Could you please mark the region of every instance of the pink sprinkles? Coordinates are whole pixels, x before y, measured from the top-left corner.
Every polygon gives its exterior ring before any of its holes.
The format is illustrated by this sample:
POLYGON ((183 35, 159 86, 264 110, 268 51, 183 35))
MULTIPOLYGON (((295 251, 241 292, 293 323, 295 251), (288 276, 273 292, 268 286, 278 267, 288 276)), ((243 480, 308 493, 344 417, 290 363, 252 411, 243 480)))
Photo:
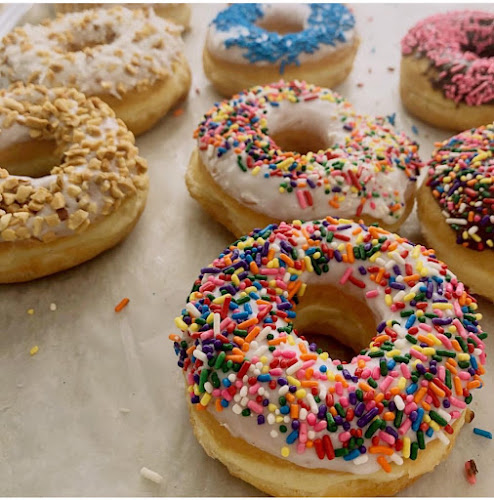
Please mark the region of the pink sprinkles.
POLYGON ((409 31, 402 41, 402 52, 404 56, 413 55, 418 58, 425 57, 431 62, 431 66, 435 69, 431 82, 433 86, 442 89, 446 98, 450 99, 457 103, 463 102, 471 106, 477 106, 494 102, 494 14, 480 11, 456 11, 448 13, 437 14, 422 20, 409 31))

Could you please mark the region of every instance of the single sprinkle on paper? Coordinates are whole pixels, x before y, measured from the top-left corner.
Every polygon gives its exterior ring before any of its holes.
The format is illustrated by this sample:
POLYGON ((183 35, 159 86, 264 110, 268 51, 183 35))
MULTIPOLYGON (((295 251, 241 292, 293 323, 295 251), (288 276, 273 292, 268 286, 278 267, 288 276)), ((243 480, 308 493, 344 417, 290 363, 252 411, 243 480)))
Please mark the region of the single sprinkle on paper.
POLYGON ((386 69, 390 72, 394 72, 395 70, 395 68, 391 66, 390 66, 386 69))
POLYGON ((389 115, 386 116, 386 117, 389 122, 392 126, 395 126, 396 114, 396 112, 389 115))
POLYGON ((132 411, 128 408, 123 408, 123 407, 119 409, 120 412, 126 414, 131 412, 132 411))
POLYGON ((35 311, 33 310, 35 309, 31 308, 27 310, 27 314, 32 315, 33 315, 35 311))
POLYGON ((358 84, 357 82, 357 87, 361 88, 362 87, 365 85, 361 82, 359 82, 358 84))
POLYGON ((142 477, 151 481, 157 484, 161 484, 163 478, 160 474, 145 467, 141 467, 140 473, 142 477))
POLYGON ((179 108, 173 111, 173 115, 174 117, 178 117, 182 115, 184 113, 184 109, 183 108, 179 108))
POLYGON ((130 300, 128 297, 124 298, 115 306, 115 312, 119 312, 126 307, 130 300))
POLYGON ((466 462, 465 463, 465 468, 467 479, 470 484, 476 484, 476 475, 478 474, 478 470, 475 462, 473 459, 466 462))
POLYGON ((51 303, 50 306, 50 310, 52 311, 56 311, 57 307, 58 306, 54 303, 51 303))
POLYGON ((418 135, 419 133, 419 132, 418 128, 414 125, 412 125, 411 129, 414 134, 418 135))
POLYGON ((39 350, 39 347, 36 345, 32 347, 29 352, 31 356, 32 356, 36 355, 39 350))
POLYGON ((195 91, 197 95, 200 95, 200 89, 198 88, 196 88, 195 91))
POLYGON ((487 438, 492 440, 492 433, 488 431, 478 428, 474 428, 473 430, 474 434, 487 438))

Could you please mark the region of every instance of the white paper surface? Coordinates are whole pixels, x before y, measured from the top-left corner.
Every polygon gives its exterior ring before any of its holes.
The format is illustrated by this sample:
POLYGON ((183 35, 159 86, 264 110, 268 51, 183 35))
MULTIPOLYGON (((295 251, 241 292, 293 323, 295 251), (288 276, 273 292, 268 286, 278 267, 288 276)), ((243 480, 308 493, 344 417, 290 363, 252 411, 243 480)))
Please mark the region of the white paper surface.
MULTIPOLYGON (((192 30, 185 36, 186 52, 193 74, 192 88, 181 117, 170 115, 137 141, 141 154, 149 160, 151 185, 147 208, 133 233, 120 246, 73 270, 26 284, 0 285, 0 496, 260 496, 260 491, 229 475, 224 465, 207 457, 193 436, 188 420, 182 379, 168 334, 175 331, 173 319, 180 311, 199 269, 210 262, 234 238, 223 227, 209 220, 197 203, 188 196, 183 177, 193 145, 192 132, 204 113, 219 99, 203 74, 201 59, 206 27, 222 5, 192 5, 192 30), (139 472, 143 465, 164 477, 161 486, 142 478, 139 472), (117 315, 113 308, 125 295, 131 299, 129 305, 117 315), (39 352, 31 357, 28 351, 37 344, 39 352), (56 311, 50 311, 50 303, 56 303, 56 311)), ((337 89, 365 114, 397 114, 396 124, 420 142, 422 159, 428 159, 434 142, 449 137, 449 132, 435 130, 407 115, 400 103, 398 87, 401 36, 419 19, 435 12, 448 10, 448 5, 358 5, 354 7, 361 43, 353 71, 345 83, 337 89), (417 125, 418 135, 412 133, 411 126, 417 125)), ((402 492, 402 496, 485 496, 493 494, 494 442, 472 434, 473 426, 494 430, 490 414, 494 407, 493 358, 494 341, 491 336, 486 342, 488 354, 486 388, 474 394, 475 423, 464 428, 450 457, 433 471, 402 492), (474 458, 479 468, 476 486, 469 485, 464 476, 464 462, 474 458)), ((489 332, 494 324, 494 305, 480 299, 484 330, 489 332)), ((421 242, 417 219, 414 212, 400 233, 421 242)), ((27 17, 38 21, 47 8, 37 4, 27 17)))

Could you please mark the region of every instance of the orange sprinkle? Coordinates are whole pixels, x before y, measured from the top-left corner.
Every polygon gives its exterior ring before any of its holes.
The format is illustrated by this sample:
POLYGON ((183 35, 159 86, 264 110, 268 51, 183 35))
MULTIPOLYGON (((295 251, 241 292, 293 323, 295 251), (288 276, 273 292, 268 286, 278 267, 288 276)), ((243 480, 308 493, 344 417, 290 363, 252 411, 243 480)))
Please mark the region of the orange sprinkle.
POLYGON ((182 115, 184 113, 184 109, 182 108, 178 108, 173 111, 173 115, 174 117, 178 117, 182 115))
POLYGON ((283 261, 290 267, 294 267, 294 261, 289 257, 285 254, 281 254, 279 258, 283 261))
POLYGON ((308 353, 306 354, 302 354, 300 357, 301 360, 304 361, 313 359, 317 359, 317 355, 314 353, 308 353))
POLYGON ((179 342, 181 339, 179 335, 175 334, 170 334, 169 336, 169 340, 173 341, 174 342, 179 342))
POLYGON ((293 419, 298 419, 299 413, 299 405, 297 404, 292 404, 290 407, 290 417, 293 419))
POLYGON ((395 419, 395 414, 392 412, 385 412, 383 415, 383 420, 387 421, 391 421, 395 419))
POLYGON ((359 382, 359 387, 366 392, 370 392, 372 390, 370 386, 367 383, 363 382, 359 382))
POLYGON ((268 344, 271 345, 278 345, 282 343, 286 343, 287 342, 287 338, 286 336, 284 337, 279 337, 268 341, 268 344))
POLYGON ((377 403, 381 402, 384 398, 384 393, 380 393, 376 395, 374 399, 376 403, 377 403))
POLYGON ((456 395, 462 395, 463 393, 462 387, 461 380, 458 376, 455 376, 454 379, 454 383, 456 395))
POLYGON ((470 390, 471 389, 477 388, 481 386, 481 382, 479 380, 476 380, 472 381, 467 384, 467 388, 470 390))
POLYGON ((206 410, 206 406, 205 406, 200 403, 196 403, 198 404, 194 405, 196 410, 199 411, 201 411, 206 410))
POLYGON ((422 342, 428 344, 426 345, 432 346, 434 345, 434 341, 433 340, 429 338, 424 336, 424 335, 419 334, 417 337, 418 340, 422 342))
POLYGON ((244 356, 243 354, 241 355, 227 355, 226 358, 227 361, 230 360, 235 363, 242 363, 244 360, 244 356))
POLYGON ((123 298, 115 307, 115 312, 119 312, 126 307, 130 300, 129 298, 123 298))
POLYGON ((391 471, 391 467, 387 460, 386 460, 384 456, 379 456, 377 459, 378 463, 380 464, 382 468, 386 473, 390 473, 391 471))
POLYGON ((251 272, 255 274, 259 274, 259 269, 255 261, 251 261, 249 265, 251 272))
POLYGON ((303 343, 299 343, 298 345, 299 349, 302 353, 307 353, 307 349, 305 345, 303 343))
POLYGON ((241 323, 236 327, 239 329, 243 329, 249 327, 258 323, 258 321, 257 317, 254 317, 241 323))
POLYGON ((287 393, 285 396, 285 398, 288 402, 293 403, 296 399, 296 397, 291 393, 287 393))
POLYGON ((251 329, 251 330, 245 338, 245 342, 250 342, 255 339, 258 334, 260 333, 261 329, 260 327, 256 326, 255 327, 251 329))
POLYGON ((412 275, 403 277, 403 281, 407 282, 408 283, 410 281, 417 281, 421 278, 420 277, 418 274, 414 274, 412 275))
POLYGON ((431 409, 431 408, 430 404, 425 401, 424 402, 423 400, 421 404, 425 411, 430 411, 431 409))
POLYGON ((457 352, 461 352, 462 350, 460 345, 456 339, 452 339, 451 342, 451 343, 453 347, 457 352))
POLYGON ((385 446, 372 446, 370 447, 369 448, 369 453, 374 454, 381 454, 390 456, 394 452, 392 448, 385 446))
POLYGON ((437 395, 442 398, 446 395, 444 391, 437 386, 432 382, 431 382, 429 386, 433 392, 437 395))
POLYGON ((223 410, 223 408, 221 404, 221 401, 218 397, 215 402, 215 408, 217 412, 222 412, 223 410))
POLYGON ((427 388, 425 387, 421 387, 417 392, 414 398, 414 402, 417 403, 421 401, 424 397, 427 391, 427 388))
POLYGON ((301 382, 301 386, 304 387, 316 387, 318 386, 318 382, 313 380, 302 380, 301 382))

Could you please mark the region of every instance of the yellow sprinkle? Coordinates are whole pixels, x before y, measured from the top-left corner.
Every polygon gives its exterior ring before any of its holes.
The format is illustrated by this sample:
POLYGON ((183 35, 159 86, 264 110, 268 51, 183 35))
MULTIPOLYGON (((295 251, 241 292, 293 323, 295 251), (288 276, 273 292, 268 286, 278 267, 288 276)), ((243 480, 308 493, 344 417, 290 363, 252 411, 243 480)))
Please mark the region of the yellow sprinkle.
POLYGON ((411 441, 409 437, 404 437, 403 441, 403 445, 402 452, 403 458, 409 458, 410 456, 411 441))
POLYGON ((435 309, 444 310, 449 309, 453 309, 453 304, 449 303, 432 303, 432 308, 435 309))
POLYGON ((176 326, 180 329, 180 330, 185 331, 188 329, 188 325, 183 321, 181 317, 176 317, 174 321, 176 326))
POLYGON ((297 379, 291 376, 287 376, 287 380, 290 384, 291 385, 298 387, 302 386, 301 385, 301 382, 297 379))
POLYGON ((385 302, 387 306, 391 306, 393 302, 392 298, 390 294, 386 294, 385 297, 385 302))
POLYGON ((286 458, 287 457, 288 457, 290 453, 290 449, 287 447, 283 447, 281 450, 281 455, 286 458))
POLYGON ((238 277, 238 275, 234 274, 232 276, 231 274, 232 282, 237 286, 241 285, 240 284, 240 281, 238 277))
POLYGON ((29 350, 31 356, 33 356, 37 353, 39 349, 37 345, 35 346, 33 346, 30 350, 30 352, 29 350))
POLYGON ((423 417, 423 421, 427 423, 430 423, 431 421, 431 419, 429 415, 425 414, 423 417))
POLYGON ((208 324, 212 324, 214 319, 214 313, 210 313, 207 318, 206 321, 208 324))
POLYGON ((261 370, 262 373, 265 374, 269 372, 269 366, 263 366, 261 370))
POLYGON ((27 314, 32 315, 33 315, 35 311, 33 310, 35 309, 30 308, 32 309, 28 309, 27 312, 27 314))
POLYGON ((452 333, 456 333, 457 331, 457 330, 456 326, 452 325, 450 325, 448 329, 449 332, 452 333))
POLYGON ((300 389, 296 391, 295 394, 298 399, 302 399, 306 396, 306 392, 305 389, 300 389))
POLYGON ((426 355, 427 356, 433 356, 436 354, 436 350, 434 348, 430 347, 427 347, 422 349, 422 353, 426 355))
POLYGON ((404 302, 408 302, 414 299, 416 295, 414 292, 411 292, 409 293, 403 297, 403 300, 404 302))
POLYGON ((209 393, 205 393, 201 399, 200 402, 203 406, 207 406, 210 401, 212 397, 209 393))
POLYGON ((330 371, 328 371, 327 374, 327 379, 332 382, 335 380, 335 374, 330 371))
POLYGON ((268 360, 266 356, 262 356, 260 359, 260 362, 264 364, 265 364, 269 361, 268 360))
POLYGON ((193 323, 189 326, 189 330, 192 332, 197 332, 199 330, 200 326, 198 323, 193 323))
POLYGON ((435 336, 428 332, 427 337, 430 339, 437 345, 442 345, 442 342, 435 336))
POLYGON ((307 287, 306 283, 303 283, 300 288, 298 294, 299 297, 302 297, 305 293, 305 291, 307 287))
POLYGON ((280 416, 276 416, 275 419, 276 423, 283 423, 284 419, 284 417, 280 416))
POLYGON ((305 256, 304 259, 306 265, 306 269, 310 272, 312 272, 314 271, 311 260, 309 256, 305 256))
POLYGON ((470 355, 467 353, 458 353, 458 360, 461 361, 469 361, 470 359, 470 355))
POLYGON ((402 392, 405 388, 406 384, 406 378, 401 376, 398 382, 397 386, 402 392))
POLYGON ((260 166, 256 166, 253 170, 252 168, 251 174, 254 176, 255 176, 259 173, 261 169, 260 166))
POLYGON ((275 404, 271 403, 268 406, 268 410, 272 413, 274 413, 276 411, 277 407, 275 404))
POLYGON ((397 356, 401 354, 401 351, 397 349, 396 349, 386 352, 386 356, 392 358, 393 356, 397 356))
POLYGON ((435 421, 431 421, 429 424, 431 428, 432 427, 434 431, 438 431, 440 428, 440 427, 435 421))
POLYGON ((371 262, 375 262, 377 258, 381 256, 381 252, 377 251, 379 252, 377 252, 370 257, 369 256, 369 261, 371 262))
POLYGON ((213 303, 218 304, 223 304, 227 297, 231 297, 231 294, 225 294, 225 295, 218 297, 213 300, 213 303))
POLYGON ((287 340, 289 345, 294 346, 296 344, 295 340, 291 334, 287 335, 287 340))
POLYGON ((329 354, 326 352, 322 352, 319 357, 323 360, 327 360, 329 358, 329 354))
POLYGON ((290 157, 277 164, 277 168, 278 168, 281 170, 288 168, 294 161, 294 158, 290 157))
POLYGON ((416 310, 418 311, 415 311, 416 316, 419 317, 423 316, 424 315, 424 311, 420 309, 416 310))
POLYGON ((194 384, 193 391, 196 396, 199 396, 201 393, 199 389, 199 386, 196 384, 194 384))

